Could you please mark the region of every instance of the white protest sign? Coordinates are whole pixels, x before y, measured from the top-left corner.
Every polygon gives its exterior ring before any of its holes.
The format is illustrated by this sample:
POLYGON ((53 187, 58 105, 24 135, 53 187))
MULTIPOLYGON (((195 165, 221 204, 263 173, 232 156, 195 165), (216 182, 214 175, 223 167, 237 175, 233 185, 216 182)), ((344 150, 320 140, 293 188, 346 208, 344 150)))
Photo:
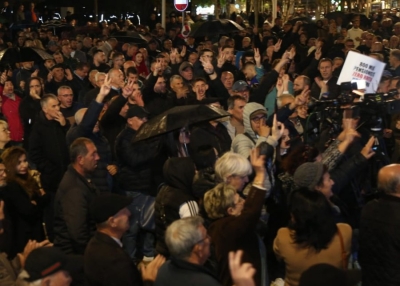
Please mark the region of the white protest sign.
POLYGON ((383 72, 386 64, 380 61, 373 58, 356 52, 350 51, 347 56, 343 67, 338 80, 337 84, 339 85, 344 82, 347 82, 361 80, 365 80, 366 86, 365 93, 376 93, 383 72))

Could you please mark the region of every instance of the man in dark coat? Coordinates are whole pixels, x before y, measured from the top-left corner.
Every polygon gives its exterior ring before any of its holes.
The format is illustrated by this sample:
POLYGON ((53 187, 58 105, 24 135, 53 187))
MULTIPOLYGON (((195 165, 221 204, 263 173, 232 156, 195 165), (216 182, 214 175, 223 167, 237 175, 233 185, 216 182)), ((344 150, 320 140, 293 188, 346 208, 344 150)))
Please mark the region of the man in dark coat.
POLYGON ((31 131, 29 142, 29 157, 36 166, 38 171, 41 173, 42 185, 47 193, 55 193, 69 162, 68 153, 68 149, 65 140, 65 136, 70 126, 68 121, 65 119, 60 111, 59 100, 53 95, 45 95, 40 101, 42 108, 38 118, 31 131))
POLYGON ((123 250, 121 239, 123 235, 129 227, 129 219, 131 214, 128 208, 133 199, 110 193, 100 195, 94 199, 89 208, 91 216, 96 223, 97 231, 94 236, 90 241, 84 253, 84 264, 86 285, 90 286, 94 285, 98 286, 143 285, 153 285, 148 283, 154 281, 158 268, 164 263, 165 258, 159 256, 146 267, 142 267, 142 277, 127 253, 123 250), (142 281, 143 276, 144 284, 142 281))
POLYGON ((185 285, 198 286, 202 285, 215 286, 221 285, 218 280, 208 269, 203 266, 210 254, 210 246, 211 242, 206 229, 203 224, 203 219, 198 216, 180 219, 172 223, 168 228, 166 232, 166 242, 171 254, 171 259, 162 266, 159 271, 154 286, 178 286, 185 285))
POLYGON ((111 165, 112 156, 110 146, 107 139, 102 134, 99 128, 99 123, 98 119, 102 110, 104 105, 103 103, 104 97, 108 94, 110 87, 106 82, 100 90, 100 91, 95 100, 90 104, 88 108, 83 108, 77 111, 75 115, 75 124, 68 132, 66 138, 68 146, 76 139, 80 137, 85 137, 91 139, 95 145, 100 156, 97 167, 92 174, 92 181, 99 191, 104 192, 108 192, 112 190, 112 176, 116 174, 117 169, 115 165, 111 165))
POLYGON ((384 192, 380 199, 371 201, 365 206, 362 212, 360 227, 360 238, 359 259, 362 270, 362 284, 366 286, 395 285, 400 285, 400 263, 399 259, 400 253, 400 246, 398 242, 400 241, 400 185, 399 180, 400 168, 400 164, 393 164, 380 169, 378 176, 378 188, 384 192))
POLYGON ((70 145, 70 152, 71 164, 66 171, 57 191, 55 201, 55 215, 54 230, 55 234, 54 245, 62 250, 67 254, 83 254, 87 244, 95 231, 95 225, 92 219, 90 218, 88 209, 90 204, 96 196, 100 193, 91 182, 90 176, 97 166, 99 158, 96 147, 90 139, 80 137, 70 145))

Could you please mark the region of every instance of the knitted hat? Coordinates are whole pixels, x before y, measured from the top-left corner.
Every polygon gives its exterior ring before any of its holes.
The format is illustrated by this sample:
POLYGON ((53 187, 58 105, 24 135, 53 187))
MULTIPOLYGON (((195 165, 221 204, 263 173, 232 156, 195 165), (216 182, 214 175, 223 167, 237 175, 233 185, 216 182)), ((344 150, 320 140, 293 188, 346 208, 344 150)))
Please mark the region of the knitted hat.
POLYGON ((310 190, 315 190, 316 185, 323 175, 323 171, 324 167, 323 163, 319 162, 308 162, 299 166, 296 170, 294 174, 294 183, 299 187, 305 187, 309 189, 310 190))

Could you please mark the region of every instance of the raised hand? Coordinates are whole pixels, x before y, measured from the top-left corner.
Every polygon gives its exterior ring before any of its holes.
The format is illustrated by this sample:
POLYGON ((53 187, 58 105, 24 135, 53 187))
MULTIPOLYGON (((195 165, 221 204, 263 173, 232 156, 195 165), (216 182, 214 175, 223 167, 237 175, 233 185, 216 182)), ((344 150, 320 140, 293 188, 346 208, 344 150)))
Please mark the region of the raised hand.
POLYGON ((277 117, 276 114, 274 114, 272 130, 272 134, 271 137, 272 137, 277 141, 282 137, 284 130, 284 125, 280 122, 277 121, 277 117))
POLYGON ((136 83, 133 81, 128 81, 128 82, 122 89, 122 95, 126 98, 127 98, 132 95, 133 91, 134 91, 133 86, 136 83))
POLYGON ((104 97, 108 95, 111 89, 111 77, 107 74, 105 78, 104 82, 100 89, 98 96, 100 96, 101 100, 100 102, 102 102, 104 98, 104 97))
POLYGON ((209 75, 214 73, 214 67, 211 62, 210 60, 206 60, 202 61, 203 68, 206 73, 209 74, 209 75))
POLYGON ((254 49, 254 57, 256 64, 257 67, 260 67, 261 65, 261 58, 260 53, 258 48, 254 48, 253 51, 254 49))
POLYGON ((293 60, 296 54, 296 50, 295 46, 292 46, 289 52, 289 59, 292 60, 293 60))
POLYGON ((183 59, 185 57, 186 53, 187 50, 186 45, 183 45, 180 55, 183 59))
POLYGON ((373 149, 372 148, 374 144, 377 139, 373 136, 371 136, 371 137, 367 143, 361 151, 361 153, 366 159, 370 159, 371 157, 375 155, 375 153, 373 149))
POLYGON ((277 43, 274 45, 274 52, 279 52, 280 48, 281 48, 282 40, 283 39, 278 39, 277 43))
POLYGON ((223 63, 224 65, 226 61, 226 57, 224 53, 222 52, 220 52, 218 56, 217 63, 217 65, 220 69, 223 65, 223 63))
POLYGON ((318 62, 319 61, 322 55, 322 49, 321 47, 317 47, 315 53, 315 58, 318 62))
POLYGON ((37 68, 31 75, 31 77, 37 77, 39 72, 39 71, 37 68))
POLYGON ((66 125, 66 121, 64 116, 63 115, 60 111, 57 111, 56 115, 54 119, 55 120, 60 123, 61 126, 65 126, 66 125))
POLYGON ((65 75, 66 79, 70 81, 73 80, 73 76, 71 71, 68 67, 66 70, 65 68, 65 75))
POLYGON ((249 263, 241 263, 243 252, 242 250, 238 250, 237 252, 229 252, 229 265, 232 278, 235 286, 255 286, 255 283, 253 277, 256 271, 254 267, 249 263))
POLYGON ((165 263, 166 259, 165 257, 161 255, 157 255, 154 260, 150 262, 147 266, 141 265, 141 269, 142 279, 144 281, 152 281, 154 282, 157 276, 158 271, 161 266, 165 263))

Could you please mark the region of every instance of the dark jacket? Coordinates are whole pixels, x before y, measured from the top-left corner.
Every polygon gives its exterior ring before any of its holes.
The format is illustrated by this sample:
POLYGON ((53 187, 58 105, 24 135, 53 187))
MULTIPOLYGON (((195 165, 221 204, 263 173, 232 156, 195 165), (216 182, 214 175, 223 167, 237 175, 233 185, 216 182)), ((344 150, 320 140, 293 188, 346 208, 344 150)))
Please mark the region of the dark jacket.
POLYGON ((265 196, 265 191, 257 188, 253 186, 250 191, 243 208, 242 213, 238 216, 227 216, 212 222, 208 230, 215 252, 216 259, 219 266, 219 279, 223 285, 228 286, 234 285, 230 273, 228 255, 230 251, 243 250, 242 263, 251 263, 256 270, 254 277, 255 285, 261 285, 261 276, 262 268, 259 244, 259 240, 256 231, 256 226, 260 216, 265 196))
POLYGON ((107 192, 111 191, 112 185, 112 180, 111 176, 107 170, 107 166, 112 163, 112 155, 110 147, 108 142, 106 138, 102 135, 100 131, 96 133, 93 133, 93 129, 96 124, 103 107, 103 103, 102 105, 95 101, 92 101, 79 125, 75 125, 71 127, 66 136, 67 145, 69 146, 74 140, 80 137, 85 137, 91 139, 95 145, 100 158, 97 164, 97 167, 92 174, 91 178, 93 183, 99 191, 103 192, 107 192))
POLYGON ((360 227, 360 238, 359 259, 362 270, 362 286, 379 286, 384 285, 391 286, 400 285, 400 262, 399 258, 400 254, 400 198, 389 195, 383 195, 380 199, 369 202, 362 211, 360 227))
POLYGON ((230 136, 226 128, 222 123, 218 122, 216 127, 207 122, 194 127, 192 131, 191 130, 190 143, 191 147, 196 154, 199 147, 205 145, 210 145, 214 147, 217 151, 219 156, 221 156, 226 152, 230 151, 232 141, 230 136))
POLYGON ((67 132, 70 126, 66 119, 66 126, 61 126, 60 123, 54 120, 48 120, 42 111, 41 111, 32 129, 29 140, 29 157, 36 166, 41 175, 43 188, 47 192, 56 192, 58 185, 61 180, 69 162, 68 150, 65 138, 67 132))
POLYGON ((131 286, 142 285, 140 273, 129 256, 112 237, 100 232, 96 232, 89 242, 84 255, 84 263, 86 286, 131 286))
POLYGON ((58 247, 67 254, 83 254, 87 244, 95 231, 95 225, 94 221, 90 219, 88 208, 93 199, 100 193, 86 178, 81 175, 70 165, 65 173, 57 191, 55 199, 55 210, 54 233, 55 233, 54 246, 58 247))
POLYGON ((190 158, 169 158, 165 163, 163 169, 165 184, 158 193, 155 202, 155 217, 157 241, 156 248, 157 252, 165 256, 170 256, 165 241, 165 232, 168 226, 173 222, 181 218, 180 213, 181 207, 186 204, 190 211, 190 216, 194 216, 198 214, 198 207, 195 198, 192 194, 192 184, 195 173, 195 168, 194 164, 190 158))
POLYGON ((162 156, 159 155, 166 152, 161 152, 163 143, 159 138, 154 138, 149 140, 141 141, 137 143, 132 143, 136 135, 136 131, 128 127, 125 127, 118 136, 115 143, 115 149, 117 160, 120 170, 119 174, 120 188, 125 191, 133 191, 140 192, 147 195, 155 196, 157 188, 162 182, 162 167, 166 159, 163 154, 162 156))
POLYGON ((3 198, 8 211, 8 218, 11 223, 12 229, 12 234, 13 242, 10 250, 7 251, 8 256, 12 258, 18 253, 23 251, 29 239, 41 241, 45 238, 42 224, 43 210, 45 206, 49 203, 49 196, 38 196, 36 195, 30 198, 24 188, 16 182, 8 182, 6 187, 3 192, 3 198), (35 201, 36 205, 30 202, 35 201))
POLYGON ((115 158, 115 149, 114 147, 116 139, 118 135, 124 128, 126 124, 126 119, 119 114, 123 106, 126 104, 127 100, 124 96, 119 96, 113 100, 106 111, 103 115, 100 121, 100 124, 102 128, 104 136, 106 137, 110 145, 111 150, 113 154, 113 158, 115 158))
POLYGON ((208 269, 203 266, 190 263, 185 261, 172 258, 170 261, 168 261, 162 265, 158 272, 154 286, 184 286, 188 285, 195 286, 219 286, 221 285, 218 280, 208 269))
POLYGON ((33 99, 31 96, 25 96, 22 100, 19 107, 19 112, 22 122, 24 129, 24 139, 23 146, 27 151, 29 147, 29 139, 33 126, 34 125, 41 110, 40 100, 33 99))
POLYGON ((176 99, 176 95, 175 97, 168 93, 168 91, 164 93, 156 93, 154 90, 154 85, 156 84, 158 77, 156 77, 152 74, 150 74, 148 80, 146 81, 144 89, 142 90, 143 100, 145 104, 145 107, 151 115, 151 116, 155 116, 160 114, 169 109, 179 104, 176 99))
MULTIPOLYGON (((327 83, 329 95, 325 99, 331 100, 329 99, 335 99, 339 97, 340 93, 340 87, 341 86, 337 85, 338 78, 334 76, 332 76, 328 81, 327 83)), ((319 86, 314 82, 312 85, 310 95, 316 99, 319 100, 321 95, 321 90, 319 86)))

